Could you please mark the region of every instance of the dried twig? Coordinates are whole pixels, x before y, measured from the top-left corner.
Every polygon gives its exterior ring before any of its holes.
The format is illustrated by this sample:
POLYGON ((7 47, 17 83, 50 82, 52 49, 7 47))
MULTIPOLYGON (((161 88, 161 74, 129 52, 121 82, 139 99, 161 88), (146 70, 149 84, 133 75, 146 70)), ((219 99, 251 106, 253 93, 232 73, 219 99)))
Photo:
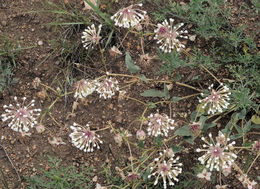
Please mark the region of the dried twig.
POLYGON ((21 180, 21 178, 18 172, 13 163, 6 150, 2 144, 0 142, 0 148, 2 148, 5 153, 6 156, 8 160, 12 166, 15 171, 18 178, 19 183, 21 180))
POLYGON ((5 188, 5 189, 9 189, 8 184, 6 180, 5 175, 2 169, 0 167, 0 172, 3 178, 2 182, 5 188))

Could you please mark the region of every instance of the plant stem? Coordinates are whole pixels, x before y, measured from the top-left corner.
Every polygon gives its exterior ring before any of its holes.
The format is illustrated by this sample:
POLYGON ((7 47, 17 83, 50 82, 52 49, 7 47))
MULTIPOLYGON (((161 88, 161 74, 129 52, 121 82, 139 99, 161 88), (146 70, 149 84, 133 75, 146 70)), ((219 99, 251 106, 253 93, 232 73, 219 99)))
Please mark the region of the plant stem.
POLYGON ((215 77, 207 68, 202 65, 200 66, 207 72, 220 84, 221 84, 220 80, 215 77))
POLYGON ((203 91, 194 87, 187 84, 182 83, 178 82, 175 82, 175 84, 189 88, 197 91, 201 93, 202 91, 203 93, 203 91))
POLYGON ((126 98, 137 102, 142 104, 146 106, 148 105, 146 103, 135 98, 134 98, 127 96, 126 97, 126 98))

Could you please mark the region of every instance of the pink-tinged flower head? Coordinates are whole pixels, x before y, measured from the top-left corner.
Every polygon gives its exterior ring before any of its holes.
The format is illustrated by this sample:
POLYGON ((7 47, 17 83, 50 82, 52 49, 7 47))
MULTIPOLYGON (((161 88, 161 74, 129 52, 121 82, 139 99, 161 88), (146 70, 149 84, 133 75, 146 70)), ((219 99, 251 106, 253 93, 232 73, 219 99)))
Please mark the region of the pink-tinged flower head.
POLYGON ((166 114, 161 114, 157 113, 155 114, 150 114, 150 116, 148 116, 148 125, 147 132, 148 130, 148 135, 152 135, 156 137, 160 135, 164 135, 166 138, 168 135, 169 130, 171 130, 175 128, 173 124, 174 124, 174 120, 169 118, 166 114))
POLYGON ((213 84, 208 88, 210 91, 210 95, 206 95, 202 93, 202 97, 206 97, 204 99, 200 100, 200 103, 202 103, 202 109, 204 109, 208 111, 207 113, 209 114, 222 113, 224 109, 228 109, 226 108, 228 107, 230 98, 229 97, 231 93, 228 87, 224 86, 221 82, 221 84, 215 91, 213 88, 213 84))
POLYGON ((2 107, 4 108, 6 113, 2 114, 2 122, 9 121, 8 126, 15 131, 23 133, 25 133, 29 132, 29 128, 31 128, 35 126, 38 122, 36 121, 38 116, 40 115, 41 109, 33 109, 35 100, 33 100, 27 105, 25 105, 25 103, 26 97, 23 98, 23 102, 20 104, 17 99, 17 97, 13 97, 16 102, 15 106, 11 104, 7 105, 9 106, 5 105, 2 107))
POLYGON ((101 38, 100 34, 102 26, 103 25, 99 25, 98 28, 98 29, 97 31, 94 24, 90 25, 92 26, 88 26, 88 28, 84 30, 82 37, 82 41, 84 48, 88 49, 91 46, 93 49, 93 45, 97 45, 99 42, 101 38))
POLYGON ((194 122, 190 124, 189 123, 190 130, 194 135, 198 135, 201 131, 202 127, 200 122, 194 122))
POLYGON ((178 163, 179 157, 175 158, 173 153, 171 157, 168 157, 168 155, 166 155, 167 151, 165 149, 164 153, 160 153, 160 155, 159 157, 154 159, 153 165, 150 169, 151 174, 147 176, 150 178, 154 176, 156 177, 154 184, 155 185, 157 185, 158 182, 161 176, 161 179, 162 177, 164 189, 168 188, 167 187, 167 180, 170 186, 174 185, 173 179, 174 180, 177 182, 179 181, 177 178, 177 177, 182 171, 182 167, 181 169, 182 163, 178 163))
POLYGON ((74 98, 84 98, 89 95, 93 93, 96 89, 97 83, 98 82, 94 80, 94 81, 83 79, 80 80, 74 84, 75 93, 74 94, 74 98))
POLYGON ((115 21, 115 25, 121 27, 128 28, 133 27, 139 24, 140 22, 140 21, 144 20, 146 13, 147 12, 140 9, 138 8, 143 6, 141 5, 143 4, 134 4, 136 5, 131 5, 125 8, 120 9, 120 10, 111 17, 111 19, 115 21))
POLYGON ((99 139, 101 137, 94 132, 96 131, 91 131, 88 124, 84 127, 75 123, 69 127, 74 131, 69 135, 72 140, 73 145, 81 150, 82 150, 85 152, 93 152, 94 150, 94 148, 100 149, 99 143, 100 144, 104 143, 99 139))
POLYGON ((126 178, 128 182, 135 182, 139 180, 140 179, 140 175, 138 173, 134 172, 129 172, 126 178))
POLYGON ((182 34, 186 34, 189 32, 186 30, 178 30, 185 24, 181 23, 177 25, 173 25, 174 19, 170 18, 170 23, 166 20, 161 23, 162 24, 157 24, 157 28, 154 31, 156 36, 153 38, 158 40, 157 43, 162 45, 158 47, 166 53, 170 53, 173 49, 175 49, 180 52, 181 48, 185 48, 186 47, 182 44, 181 43, 178 38, 181 38, 188 39, 188 37, 182 34))
POLYGON ((235 141, 231 142, 233 143, 228 144, 226 143, 231 139, 227 138, 226 141, 227 141, 225 144, 215 143, 212 137, 211 132, 209 135, 210 141, 209 143, 204 137, 200 138, 207 144, 203 144, 203 148, 205 149, 198 149, 195 151, 200 152, 205 152, 205 154, 197 159, 204 165, 205 164, 206 164, 206 168, 210 170, 211 171, 214 169, 218 170, 216 171, 222 170, 222 171, 226 169, 227 168, 231 167, 234 161, 237 157, 237 155, 232 152, 231 152, 230 148, 231 149, 235 143, 235 141))
POLYGON ((109 77, 111 78, 106 78, 102 81, 97 84, 97 88, 96 90, 100 95, 100 97, 106 98, 104 99, 110 98, 114 95, 116 91, 119 91, 118 81, 114 78, 113 78, 109 77))

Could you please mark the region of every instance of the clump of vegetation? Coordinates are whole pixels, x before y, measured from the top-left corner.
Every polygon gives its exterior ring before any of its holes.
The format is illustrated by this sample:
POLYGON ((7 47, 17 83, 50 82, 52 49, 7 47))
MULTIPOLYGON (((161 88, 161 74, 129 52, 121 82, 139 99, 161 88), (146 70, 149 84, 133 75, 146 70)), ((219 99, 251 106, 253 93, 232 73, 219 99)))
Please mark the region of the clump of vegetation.
POLYGON ((11 42, 7 37, 0 35, 0 92, 1 92, 9 86, 10 84, 18 82, 17 81, 17 79, 13 78, 13 67, 17 66, 16 65, 16 62, 17 56, 22 49, 20 47, 16 47, 15 43, 11 42))
POLYGON ((79 189, 89 189, 92 187, 92 183, 91 178, 93 175, 93 168, 88 168, 83 166, 78 170, 73 166, 71 166, 65 167, 61 165, 61 160, 58 160, 49 156, 48 157, 49 162, 48 163, 49 169, 47 170, 42 169, 41 172, 42 172, 40 176, 33 176, 24 178, 31 184, 27 187, 30 189, 36 189, 40 187, 41 188, 51 189, 55 188, 60 189, 72 188, 79 189))

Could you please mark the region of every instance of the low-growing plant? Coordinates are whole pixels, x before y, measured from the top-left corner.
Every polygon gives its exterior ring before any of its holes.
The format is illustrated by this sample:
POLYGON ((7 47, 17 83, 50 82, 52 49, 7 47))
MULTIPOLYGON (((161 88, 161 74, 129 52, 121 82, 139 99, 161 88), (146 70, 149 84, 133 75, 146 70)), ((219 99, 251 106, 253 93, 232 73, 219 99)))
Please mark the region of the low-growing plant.
POLYGON ((41 175, 37 176, 26 177, 25 179, 27 180, 29 186, 26 188, 31 189, 43 188, 50 189, 67 189, 71 188, 80 189, 91 189, 93 184, 91 178, 93 175, 93 169, 94 168, 81 166, 79 170, 78 170, 73 166, 64 167, 61 163, 62 163, 61 160, 56 159, 49 156, 48 157, 48 163, 49 169, 47 170, 41 169, 41 175))
POLYGON ((16 60, 19 53, 22 49, 19 45, 17 46, 14 42, 10 41, 7 37, 0 35, 0 93, 10 85, 17 82, 17 79, 12 77, 13 75, 13 67, 17 66, 16 65, 16 60))

